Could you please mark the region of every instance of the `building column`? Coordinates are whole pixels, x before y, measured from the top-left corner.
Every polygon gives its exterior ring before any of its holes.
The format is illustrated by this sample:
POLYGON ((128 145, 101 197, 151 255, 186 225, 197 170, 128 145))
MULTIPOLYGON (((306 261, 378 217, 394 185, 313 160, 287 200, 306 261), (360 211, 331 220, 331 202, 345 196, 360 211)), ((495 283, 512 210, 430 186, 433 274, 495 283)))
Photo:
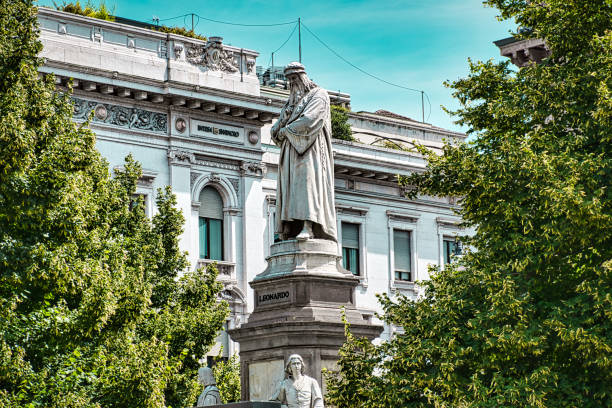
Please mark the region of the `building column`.
POLYGON ((247 312, 251 312, 253 308, 252 296, 253 290, 249 287, 248 282, 265 269, 266 265, 264 257, 265 228, 267 220, 264 219, 265 209, 264 210, 265 198, 262 188, 262 179, 266 170, 265 162, 242 162, 241 167, 242 181, 243 225, 243 273, 239 280, 239 285, 241 289, 246 295, 248 300, 247 303, 248 308, 247 312))
POLYGON ((193 241, 188 238, 192 235, 191 227, 192 206, 191 193, 191 182, 190 177, 191 165, 195 160, 194 154, 174 148, 170 148, 167 153, 168 158, 171 188, 177 199, 177 207, 182 213, 185 219, 184 230, 180 237, 179 244, 180 251, 186 251, 190 252, 189 242, 193 241))

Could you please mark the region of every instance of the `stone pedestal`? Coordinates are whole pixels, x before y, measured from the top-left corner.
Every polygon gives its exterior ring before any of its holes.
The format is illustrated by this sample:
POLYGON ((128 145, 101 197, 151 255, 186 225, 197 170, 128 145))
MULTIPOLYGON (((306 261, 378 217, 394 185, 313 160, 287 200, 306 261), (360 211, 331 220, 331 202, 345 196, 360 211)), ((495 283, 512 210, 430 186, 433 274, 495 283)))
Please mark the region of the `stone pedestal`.
POLYGON ((306 365, 306 374, 316 379, 325 391, 325 386, 321 374, 322 368, 335 369, 338 356, 338 351, 345 340, 341 310, 343 306, 353 334, 373 339, 381 333, 382 327, 373 325, 355 309, 354 290, 360 280, 340 266, 340 258, 337 254, 337 243, 328 240, 313 239, 305 241, 289 240, 272 245, 267 268, 250 283, 255 293, 254 310, 245 324, 229 332, 232 339, 240 344, 242 400, 265 401, 273 394, 275 385, 284 378, 284 363, 289 355, 296 353, 302 356, 306 365))

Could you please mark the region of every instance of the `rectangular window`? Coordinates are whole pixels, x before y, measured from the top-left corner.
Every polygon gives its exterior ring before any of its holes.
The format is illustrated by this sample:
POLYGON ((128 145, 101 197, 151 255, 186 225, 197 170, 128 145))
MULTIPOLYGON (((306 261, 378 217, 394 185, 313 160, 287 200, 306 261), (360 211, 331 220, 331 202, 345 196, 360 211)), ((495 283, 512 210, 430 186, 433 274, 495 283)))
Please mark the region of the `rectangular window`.
POLYGON ((452 262, 452 255, 461 255, 461 249, 458 243, 453 239, 443 239, 444 260, 444 264, 448 264, 452 262))
POLYGON ((355 275, 360 275, 359 265, 360 261, 359 256, 359 231, 360 225, 346 222, 342 222, 342 247, 343 267, 351 272, 355 275))
POLYGON ((411 240, 410 231, 394 229, 393 231, 394 247, 394 258, 395 280, 406 281, 412 281, 411 266, 411 240))
POLYGON ((199 231, 200 253, 200 259, 223 260, 223 224, 222 220, 199 217, 199 231))

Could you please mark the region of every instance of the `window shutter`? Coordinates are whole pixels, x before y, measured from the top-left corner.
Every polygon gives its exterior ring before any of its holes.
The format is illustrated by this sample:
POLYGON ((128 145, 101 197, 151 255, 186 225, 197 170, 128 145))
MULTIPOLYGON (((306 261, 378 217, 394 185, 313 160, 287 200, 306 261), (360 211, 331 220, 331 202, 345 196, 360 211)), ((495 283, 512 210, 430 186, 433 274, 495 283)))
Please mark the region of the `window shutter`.
POLYGON ((394 230, 394 252, 395 270, 407 271, 411 271, 410 243, 410 232, 403 230, 394 230))
POLYGON ((342 246, 348 248, 352 248, 359 249, 359 225, 352 223, 342 223, 342 246))
POLYGON ((199 201, 200 199, 199 217, 207 218, 212 219, 223 219, 223 203, 222 199, 220 195, 215 188, 208 186, 203 188, 200 194, 199 201))
POLYGON ((222 235, 223 237, 222 228, 222 220, 209 220, 210 236, 210 250, 209 259, 216 260, 223 260, 222 247, 222 235))

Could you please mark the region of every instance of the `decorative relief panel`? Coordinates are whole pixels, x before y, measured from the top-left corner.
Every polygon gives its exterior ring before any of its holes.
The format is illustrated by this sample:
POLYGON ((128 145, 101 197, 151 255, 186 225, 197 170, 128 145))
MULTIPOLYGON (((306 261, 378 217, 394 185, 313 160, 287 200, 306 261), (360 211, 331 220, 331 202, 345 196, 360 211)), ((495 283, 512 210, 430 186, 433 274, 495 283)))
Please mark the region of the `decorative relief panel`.
POLYGON ((221 37, 210 37, 208 42, 204 45, 191 45, 186 48, 185 53, 186 60, 192 64, 202 66, 211 70, 220 71, 231 73, 236 73, 239 69, 238 62, 234 52, 224 49, 221 37))
POLYGON ((231 183, 234 188, 235 192, 238 193, 239 189, 239 179, 235 178, 228 178, 229 182, 231 183))
POLYGON ((145 130, 163 133, 167 133, 167 114, 149 111, 138 108, 132 108, 86 100, 78 98, 72 97, 74 104, 73 118, 79 120, 86 120, 92 110, 94 111, 93 122, 98 122, 131 129, 145 130))
POLYGON ((200 173, 192 172, 190 175, 190 185, 192 191, 195 183, 195 182, 201 175, 200 173))

